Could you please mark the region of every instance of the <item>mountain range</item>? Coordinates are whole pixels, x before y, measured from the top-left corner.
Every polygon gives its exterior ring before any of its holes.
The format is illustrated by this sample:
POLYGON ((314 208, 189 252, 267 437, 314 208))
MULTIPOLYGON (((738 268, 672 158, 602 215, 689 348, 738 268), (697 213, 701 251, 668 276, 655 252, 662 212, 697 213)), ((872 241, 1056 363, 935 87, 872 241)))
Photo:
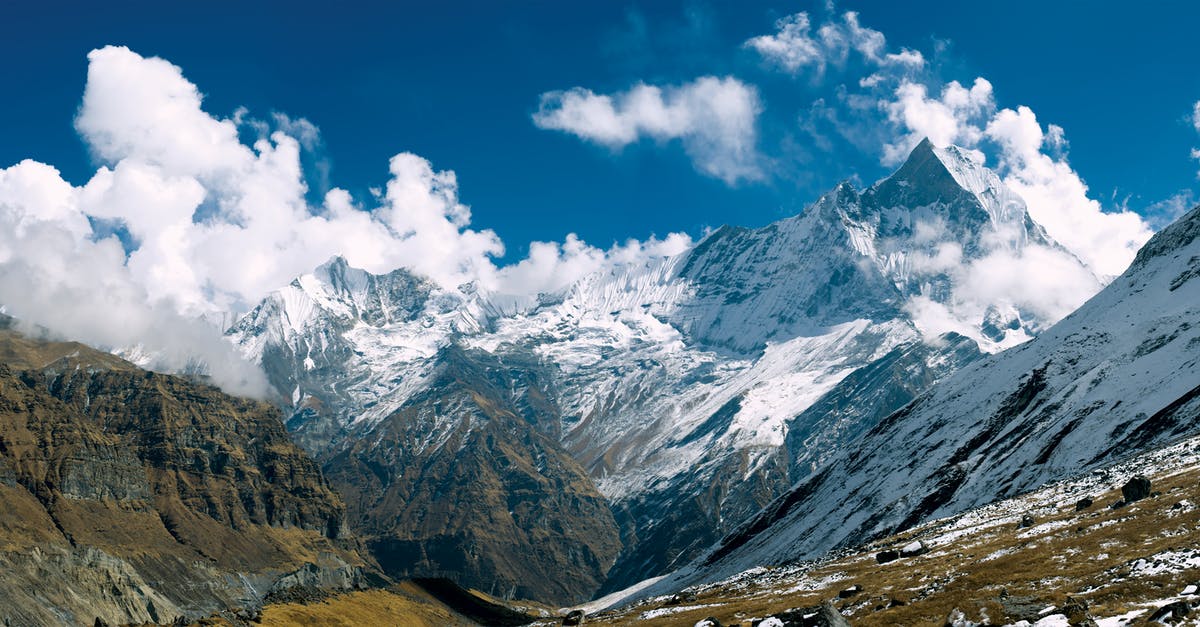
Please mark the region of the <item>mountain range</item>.
POLYGON ((1048 235, 1029 215, 1022 200, 965 151, 923 141, 894 174, 862 191, 843 182, 796 216, 756 229, 721 227, 681 254, 613 264, 560 290, 518 302, 470 284, 447 290, 402 269, 379 276, 354 268, 339 256, 270 295, 232 326, 228 337, 265 370, 280 395, 292 436, 319 461, 333 485, 346 496, 351 526, 365 537, 384 570, 399 576, 446 575, 483 590, 568 604, 680 568, 808 477, 828 477, 828 465, 898 410, 953 372, 1038 335, 1055 320, 1017 298, 972 301, 961 268, 990 257, 1048 251, 1069 263, 1089 294, 1104 282, 1048 235), (919 312, 932 305, 953 319, 952 331, 930 326, 919 312))

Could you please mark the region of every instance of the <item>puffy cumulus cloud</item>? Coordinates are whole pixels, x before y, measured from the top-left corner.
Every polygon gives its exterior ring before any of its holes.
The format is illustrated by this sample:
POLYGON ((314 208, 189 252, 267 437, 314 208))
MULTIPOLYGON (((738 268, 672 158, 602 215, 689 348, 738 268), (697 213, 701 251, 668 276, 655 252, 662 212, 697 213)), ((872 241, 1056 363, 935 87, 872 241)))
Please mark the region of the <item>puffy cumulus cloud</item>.
POLYGON ((757 90, 733 77, 704 76, 686 84, 664 87, 640 84, 624 92, 612 95, 598 94, 584 87, 541 94, 539 107, 532 118, 538 128, 567 132, 580 138, 618 150, 645 137, 660 141, 679 140, 698 170, 732 185, 741 181, 762 179, 759 155, 757 151, 757 120, 762 108, 757 90))
POLYGON ((317 128, 305 120, 275 114, 271 122, 251 121, 243 110, 228 119, 215 118, 202 109, 202 96, 177 67, 159 58, 144 58, 126 48, 110 47, 91 52, 87 85, 75 126, 105 165, 78 193, 79 210, 88 216, 118 221, 138 243, 129 256, 128 269, 153 298, 172 301, 193 315, 240 308, 334 254, 344 254, 351 263, 380 272, 404 265, 450 287, 490 272, 491 258, 504 250, 494 232, 470 230, 470 211, 459 199, 455 173, 435 170, 425 159, 405 152, 391 159, 388 183, 377 207, 357 207, 342 189, 328 191, 325 207, 310 207, 304 198, 308 188, 301 167, 301 150, 319 141, 317 128), (237 124, 250 124, 260 137, 250 146, 240 142, 237 124))
POLYGON ((222 339, 220 328, 181 314, 169 303, 153 300, 125 267, 126 253, 116 237, 91 239, 85 216, 78 210, 78 191, 62 179, 54 168, 27 160, 0 171, 0 272, 0 300, 4 313, 14 316, 31 334, 43 331, 97 345, 151 353, 147 366, 170 371, 207 371, 216 383, 231 393, 262 397, 268 394, 266 378, 258 368, 243 361, 231 345, 222 339))
MULTIPOLYGON (((460 200, 456 176, 411 153, 399 153, 390 160, 386 185, 364 206, 343 189, 330 188, 320 206, 310 206, 300 157, 320 144, 319 131, 310 122, 277 114, 265 121, 251 119, 243 109, 224 119, 203 111, 201 94, 177 67, 159 58, 145 58, 123 47, 107 47, 90 53, 88 79, 75 125, 102 166, 82 186, 71 185, 51 166, 27 160, 0 171, 0 304, 8 313, 59 335, 143 357, 149 367, 178 371, 205 367, 219 385, 233 392, 265 394, 265 379, 255 367, 241 362, 213 322, 245 310, 268 293, 339 253, 353 265, 379 274, 404 266, 451 290, 469 281, 486 290, 529 291, 554 288, 596 264, 621 258, 622 250, 598 251, 571 237, 563 244, 538 244, 529 260, 508 269, 492 263, 505 249, 493 231, 471 229, 471 210, 460 200), (247 145, 238 137, 244 128, 257 138, 247 145)), ((707 115, 719 116, 727 104, 718 98, 707 115)), ((667 244, 653 239, 642 247, 656 249, 667 244)))
POLYGON ((881 103, 889 121, 895 128, 903 130, 898 137, 884 145, 882 159, 885 164, 894 165, 902 162, 922 139, 927 138, 937 146, 958 145, 969 148, 977 145, 982 136, 982 130, 978 125, 981 117, 990 114, 995 108, 992 84, 983 78, 977 78, 968 89, 955 80, 947 83, 938 96, 931 97, 925 84, 906 80, 896 88, 893 99, 881 103))
POLYGON ((776 20, 776 32, 751 38, 744 43, 745 47, 755 51, 770 63, 794 74, 811 67, 819 78, 829 66, 845 67, 852 51, 857 53, 865 63, 877 67, 881 66, 915 69, 925 66, 925 57, 918 51, 903 49, 893 53, 888 51, 885 36, 879 31, 862 26, 857 12, 845 12, 840 17, 824 22, 814 33, 810 16, 804 11, 776 20))
POLYGON ((1068 162, 1066 132, 1057 124, 1043 128, 1030 108, 997 109, 991 83, 980 76, 969 88, 952 80, 933 96, 925 83, 904 80, 890 93, 878 94, 877 107, 884 112, 892 140, 886 142, 880 160, 891 166, 903 160, 920 139, 928 137, 936 146, 957 145, 969 151, 980 164, 991 158, 1004 183, 1025 201, 1030 215, 1051 237, 1084 262, 1098 276, 1106 280, 1120 274, 1152 232, 1145 219, 1131 210, 1105 211, 1099 202, 1089 197, 1087 185, 1068 162))
MULTIPOLYGON (((1005 173, 1004 182, 1026 201, 1031 217, 1046 229, 1051 236, 1081 259, 1101 277, 1110 278, 1123 272, 1141 246, 1153 234, 1149 226, 1139 214, 1129 211, 1105 212, 1099 202, 1088 197, 1088 186, 1063 158, 1054 158, 1044 152, 1048 139, 1032 110, 1023 106, 999 111, 988 123, 985 130, 987 136, 1000 146, 999 155, 1001 171, 1005 173)), ((1064 142, 1060 130, 1051 134, 1051 142, 1064 142)))
POLYGON ((563 243, 547 242, 531 242, 528 256, 518 263, 504 268, 497 275, 496 291, 501 295, 522 296, 559 292, 585 276, 611 267, 644 263, 649 260, 682 254, 694 244, 690 236, 682 233, 673 233, 662 239, 652 237, 644 241, 632 239, 604 250, 587 244, 574 234, 569 235, 563 243))

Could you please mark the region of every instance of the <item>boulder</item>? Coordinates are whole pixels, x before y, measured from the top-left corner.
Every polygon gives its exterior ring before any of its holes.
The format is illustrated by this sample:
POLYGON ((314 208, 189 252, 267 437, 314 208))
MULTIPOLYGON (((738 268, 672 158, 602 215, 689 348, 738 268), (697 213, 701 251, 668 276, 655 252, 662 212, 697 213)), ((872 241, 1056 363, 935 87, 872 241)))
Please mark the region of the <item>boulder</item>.
POLYGON ((754 627, 850 627, 850 624, 830 602, 827 601, 820 606, 797 608, 774 614, 754 623, 754 627))
POLYGON ((1077 502, 1075 507, 1076 511, 1082 511, 1092 506, 1094 503, 1093 499, 1089 497, 1084 497, 1077 502))
POLYGON ((1176 601, 1163 606, 1153 613, 1148 622, 1157 622, 1169 624, 1173 624, 1189 616, 1192 611, 1188 603, 1184 601, 1176 601))
POLYGON ((914 541, 901 548, 899 553, 900 557, 906 558, 918 556, 928 552, 929 548, 921 541, 914 541))
POLYGON ((894 550, 886 550, 876 554, 876 559, 879 564, 885 564, 899 559, 900 555, 898 551, 894 550))
POLYGON ((583 625, 585 621, 585 613, 581 610, 574 610, 570 612, 563 618, 562 625, 567 626, 574 626, 583 625))
POLYGON ((1031 514, 1026 514, 1022 516, 1019 527, 1022 528, 1032 527, 1036 522, 1034 518, 1031 514))
POLYGON ((1061 609, 1061 613, 1067 618, 1068 624, 1072 627, 1097 627, 1097 624, 1090 612, 1086 600, 1074 597, 1067 597, 1067 598, 1061 609))
POLYGON ((724 627, 722 623, 717 618, 713 617, 708 617, 695 623, 694 627, 724 627))
POLYGON ((1122 494, 1126 503, 1130 503, 1148 497, 1151 492, 1151 483, 1149 479, 1140 475, 1132 478, 1125 484, 1121 488, 1122 494))
POLYGON ((816 615, 816 627, 851 627, 850 624, 830 602, 826 601, 821 606, 816 615))

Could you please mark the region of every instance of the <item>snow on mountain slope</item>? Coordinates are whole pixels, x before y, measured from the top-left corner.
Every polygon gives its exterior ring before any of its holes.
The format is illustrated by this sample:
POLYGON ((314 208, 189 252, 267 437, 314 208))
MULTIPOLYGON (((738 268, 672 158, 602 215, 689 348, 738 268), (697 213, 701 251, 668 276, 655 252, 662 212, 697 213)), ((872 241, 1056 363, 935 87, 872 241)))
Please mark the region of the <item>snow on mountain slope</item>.
POLYGON ((701 561, 658 584, 659 589, 725 576, 752 566, 803 558, 993 501, 1158 446, 1200 430, 1200 237, 1200 211, 1198 207, 1150 239, 1127 271, 1077 311, 1028 343, 975 363, 950 376, 911 403, 879 423, 858 441, 730 536, 701 561))
POLYGON ((400 409, 414 394, 431 392, 434 355, 452 344, 491 354, 502 364, 488 371, 516 411, 578 460, 617 513, 626 546, 611 575, 610 588, 663 572, 693 557, 782 492, 843 445, 934 382, 977 356, 1025 341, 1053 320, 1056 312, 1022 301, 1020 291, 979 294, 965 289, 973 278, 960 269, 995 255, 1020 255, 1036 249, 1061 253, 1083 293, 1100 288, 1095 278, 1030 220, 1020 199, 960 150, 922 143, 895 174, 860 192, 844 182, 798 215, 757 229, 723 227, 681 255, 613 265, 515 309, 510 299, 463 288, 445 291, 402 270, 376 277, 336 260, 269 297, 231 330, 231 338, 264 367, 293 410, 288 426, 309 450, 334 452, 400 409), (951 328, 927 324, 930 306, 951 328))

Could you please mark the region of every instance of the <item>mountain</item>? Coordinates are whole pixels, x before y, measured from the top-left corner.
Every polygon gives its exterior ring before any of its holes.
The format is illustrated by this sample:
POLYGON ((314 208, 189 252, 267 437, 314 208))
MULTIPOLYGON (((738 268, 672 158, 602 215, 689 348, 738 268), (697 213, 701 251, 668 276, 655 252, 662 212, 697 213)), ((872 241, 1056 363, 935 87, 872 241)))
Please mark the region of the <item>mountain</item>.
MULTIPOLYGON (((517 531, 510 546, 565 547, 582 552, 570 591, 551 592, 559 599, 615 589, 685 564, 824 463, 837 451, 943 377, 985 354, 1024 342, 1052 323, 1042 312, 1005 297, 978 304, 963 295, 964 279, 955 269, 996 254, 1019 255, 1036 246, 1062 256, 1093 293, 1101 283, 1031 220, 1021 199, 960 148, 935 148, 926 140, 895 174, 862 191, 844 182, 797 215, 757 229, 722 227, 683 254, 612 264, 557 292, 521 301, 470 284, 450 291, 400 270, 381 276, 362 272, 338 257, 266 298, 230 330, 230 338, 265 369, 289 411, 288 428, 342 486, 376 485, 375 475, 402 475, 416 459, 425 468, 452 468, 457 449, 438 445, 483 414, 509 425, 527 451, 563 462, 535 465, 528 477, 538 486, 575 485, 573 508, 588 510, 594 490, 608 502, 620 533, 620 554, 612 557, 608 541, 584 547, 566 526, 517 531), (436 404, 441 396, 463 399, 463 378, 444 374, 466 355, 478 365, 465 388, 503 412, 490 414, 476 401, 436 404), (954 329, 929 328, 914 303, 942 306, 954 329), (347 463, 366 446, 371 463, 347 463)), ((459 569, 464 556, 489 551, 452 531, 454 514, 431 505, 415 562, 462 575, 464 583, 487 590, 520 582, 484 578, 459 569), (428 557, 434 545, 445 558, 428 557)), ((351 521, 369 535, 381 532, 373 520, 396 515, 374 488, 373 502, 350 500, 351 521)), ((444 504, 443 475, 426 471, 408 488, 444 504)), ((492 500, 471 503, 481 520, 494 518, 492 500)))
POLYGON ((755 566, 808 558, 1019 493, 1159 447, 1200 431, 1200 325, 1200 208, 1196 208, 1154 236, 1139 252, 1128 270, 1071 315, 1027 343, 976 362, 951 375, 884 420, 725 539, 706 556, 661 586, 665 588, 689 582, 715 579, 755 566))
POLYGON ((343 504, 325 482, 315 462, 289 440, 276 408, 259 402, 230 397, 209 386, 176 377, 143 371, 120 359, 76 343, 34 340, 6 327, 0 331, 0 527, 0 619, 11 625, 91 624, 97 619, 113 624, 194 620, 219 612, 254 609, 269 598, 297 587, 339 589, 359 586, 370 567, 347 529, 343 504))

